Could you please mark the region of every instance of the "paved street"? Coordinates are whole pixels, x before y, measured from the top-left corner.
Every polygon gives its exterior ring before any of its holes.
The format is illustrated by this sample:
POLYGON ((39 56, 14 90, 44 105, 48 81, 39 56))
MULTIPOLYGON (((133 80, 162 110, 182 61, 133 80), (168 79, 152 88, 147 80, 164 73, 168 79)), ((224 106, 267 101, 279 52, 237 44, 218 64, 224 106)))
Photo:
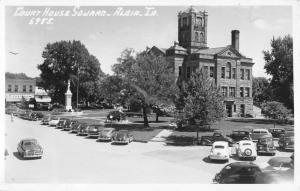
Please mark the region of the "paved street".
MULTIPOLYGON (((214 176, 226 164, 221 164, 209 163, 205 157, 209 154, 210 147, 194 146, 181 147, 173 146, 165 146, 164 143, 158 142, 140 143, 134 142, 129 145, 114 145, 98 142, 94 139, 89 139, 56 129, 54 127, 44 126, 38 122, 32 121, 28 121, 17 118, 11 123, 10 116, 6 115, 6 144, 9 154, 6 158, 5 165, 5 177, 7 183, 210 183, 214 176), (34 160, 22 160, 17 153, 17 144, 21 138, 37 138, 44 151, 44 155, 42 159, 34 160)), ((255 163, 262 164, 272 157, 266 156, 259 156, 255 163)), ((280 152, 276 156, 290 156, 292 153, 280 152)), ((230 159, 231 163, 235 159, 230 159)))

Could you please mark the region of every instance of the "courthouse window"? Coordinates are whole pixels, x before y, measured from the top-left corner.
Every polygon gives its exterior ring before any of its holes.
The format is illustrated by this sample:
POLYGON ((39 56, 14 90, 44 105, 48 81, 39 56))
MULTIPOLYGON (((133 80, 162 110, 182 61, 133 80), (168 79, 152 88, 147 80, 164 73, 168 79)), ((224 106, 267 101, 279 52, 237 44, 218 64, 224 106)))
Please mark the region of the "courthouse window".
POLYGON ((29 87, 29 92, 32 92, 32 88, 33 88, 31 84, 29 87))
POLYGON ((242 87, 240 87, 240 97, 244 97, 244 88, 242 87))
POLYGON ((182 67, 180 65, 179 70, 179 71, 178 75, 181 76, 182 74, 182 67))
POLYGON ((214 77, 214 67, 210 67, 210 77, 214 77))
POLYGON ((23 85, 23 92, 26 92, 26 85, 23 85))
POLYGON ((15 87, 14 91, 17 92, 18 92, 18 85, 15 85, 15 87))
POLYGON ((228 63, 226 65, 226 79, 230 79, 231 77, 231 65, 232 64, 228 63))
POLYGON ((227 97, 227 87, 222 87, 222 95, 225 97, 227 97))
POLYGON ((203 69, 203 73, 208 76, 209 75, 208 72, 208 66, 204 66, 203 69))
POLYGON ((11 92, 12 90, 12 85, 9 84, 8 87, 8 92, 11 92))
POLYGON ((246 79, 249 80, 250 80, 250 70, 248 69, 246 69, 246 79))
POLYGON ((245 97, 250 97, 250 89, 251 88, 247 87, 245 89, 245 97))
POLYGON ((225 67, 222 67, 221 76, 221 78, 225 78, 225 67))
POLYGON ((244 80, 244 69, 240 69, 240 79, 244 80))
POLYGON ((189 80, 191 73, 191 71, 190 67, 187 67, 186 76, 189 80))
POLYGON ((236 68, 232 68, 232 79, 236 79, 236 68))
POLYGON ((230 87, 230 97, 235 97, 235 87, 230 87))

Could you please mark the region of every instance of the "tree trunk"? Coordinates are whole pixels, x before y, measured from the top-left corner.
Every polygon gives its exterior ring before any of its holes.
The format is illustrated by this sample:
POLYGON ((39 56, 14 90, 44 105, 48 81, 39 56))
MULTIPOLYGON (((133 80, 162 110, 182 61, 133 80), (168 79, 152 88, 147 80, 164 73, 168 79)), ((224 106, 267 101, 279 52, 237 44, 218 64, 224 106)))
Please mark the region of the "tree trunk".
POLYGON ((149 125, 147 115, 147 107, 143 107, 143 111, 144 123, 144 127, 149 127, 149 125))
POLYGON ((159 115, 160 114, 156 113, 156 122, 160 121, 159 120, 159 115))
POLYGON ((197 128, 197 132, 196 130, 197 134, 197 135, 196 138, 197 136, 196 142, 197 146, 199 142, 199 128, 197 128))

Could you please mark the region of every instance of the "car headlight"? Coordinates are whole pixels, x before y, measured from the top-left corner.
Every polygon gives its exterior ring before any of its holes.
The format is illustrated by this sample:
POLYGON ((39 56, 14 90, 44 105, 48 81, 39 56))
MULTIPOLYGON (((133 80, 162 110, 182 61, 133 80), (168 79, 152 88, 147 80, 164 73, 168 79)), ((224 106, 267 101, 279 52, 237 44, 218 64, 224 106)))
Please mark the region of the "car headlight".
POLYGON ((213 155, 213 152, 211 150, 210 155, 213 155))

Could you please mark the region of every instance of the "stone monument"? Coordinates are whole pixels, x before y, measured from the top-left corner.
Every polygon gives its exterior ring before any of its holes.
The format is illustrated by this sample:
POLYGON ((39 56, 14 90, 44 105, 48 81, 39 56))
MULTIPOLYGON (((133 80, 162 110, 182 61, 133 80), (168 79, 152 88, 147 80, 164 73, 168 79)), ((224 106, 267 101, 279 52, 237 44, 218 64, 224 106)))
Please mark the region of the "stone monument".
POLYGON ((71 102, 72 94, 70 90, 70 80, 68 80, 68 88, 66 93, 65 94, 65 108, 68 112, 69 111, 71 110, 72 112, 72 107, 71 102))

